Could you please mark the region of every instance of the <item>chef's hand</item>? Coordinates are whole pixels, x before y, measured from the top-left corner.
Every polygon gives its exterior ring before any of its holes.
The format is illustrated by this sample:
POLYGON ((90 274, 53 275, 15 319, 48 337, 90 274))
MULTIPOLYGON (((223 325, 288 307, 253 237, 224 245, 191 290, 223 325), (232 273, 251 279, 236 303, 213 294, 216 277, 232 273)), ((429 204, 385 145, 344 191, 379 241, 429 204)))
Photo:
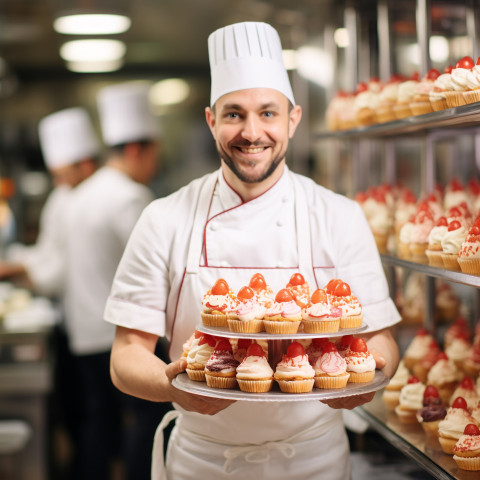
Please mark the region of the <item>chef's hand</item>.
MULTIPOLYGON (((186 410, 208 415, 214 415, 223 410, 236 401, 232 400, 227 400, 193 394, 180 390, 171 385, 172 387, 172 401, 178 404, 186 410)), ((187 364, 186 359, 182 358, 167 365, 165 372, 171 384, 172 380, 180 373, 185 371, 187 364)))
MULTIPOLYGON (((321 401, 326 404, 332 408, 339 409, 351 409, 369 402, 374 398, 375 392, 366 393, 364 394, 321 401)), ((378 352, 372 350, 371 353, 375 360, 377 369, 382 369, 386 366, 386 362, 384 357, 378 352)))

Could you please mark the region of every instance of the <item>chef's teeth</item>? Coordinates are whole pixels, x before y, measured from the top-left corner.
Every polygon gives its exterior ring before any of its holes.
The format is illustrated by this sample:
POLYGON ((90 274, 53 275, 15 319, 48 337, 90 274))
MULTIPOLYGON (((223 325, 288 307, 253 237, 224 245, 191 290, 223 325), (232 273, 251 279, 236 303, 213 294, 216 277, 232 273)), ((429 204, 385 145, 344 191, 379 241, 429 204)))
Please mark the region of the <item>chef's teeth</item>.
POLYGON ((243 153, 246 153, 253 154, 262 152, 265 149, 262 147, 257 147, 255 148, 243 148, 241 149, 243 153))

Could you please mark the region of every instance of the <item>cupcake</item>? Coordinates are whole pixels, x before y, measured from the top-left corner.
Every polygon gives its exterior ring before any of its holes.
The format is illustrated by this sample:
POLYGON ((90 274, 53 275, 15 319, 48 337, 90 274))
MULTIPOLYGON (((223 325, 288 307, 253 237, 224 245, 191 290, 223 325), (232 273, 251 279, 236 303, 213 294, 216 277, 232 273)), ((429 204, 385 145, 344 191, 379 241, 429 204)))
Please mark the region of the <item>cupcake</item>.
POLYGON ((307 356, 311 365, 314 366, 317 359, 321 356, 323 352, 323 348, 329 341, 329 339, 324 337, 325 338, 313 338, 311 342, 306 349, 307 356))
MULTIPOLYGON (((454 177, 448 183, 445 190, 444 201, 444 208, 447 212, 451 209, 460 205, 464 202, 468 205, 469 198, 467 193, 458 178, 454 177)), ((451 216, 461 216, 463 211, 459 210, 456 214, 454 211, 446 215, 449 222, 455 219, 459 220, 459 218, 448 218, 451 216)))
POLYGON ((454 391, 452 395, 450 400, 450 404, 453 404, 454 399, 458 397, 464 398, 467 404, 467 408, 471 411, 477 406, 480 400, 480 396, 476 392, 475 384, 472 377, 464 377, 458 386, 454 391))
POLYGON ((207 326, 216 327, 228 327, 227 316, 234 306, 234 296, 233 292, 229 287, 227 282, 223 279, 218 279, 211 289, 204 295, 202 303, 203 307, 203 311, 201 313, 202 323, 207 326))
POLYGON ((263 305, 267 308, 271 307, 274 303, 275 297, 274 293, 272 289, 266 282, 264 276, 260 273, 255 273, 251 278, 248 286, 253 289, 257 302, 263 305))
POLYGON ((187 356, 187 363, 186 372, 191 380, 205 382, 205 366, 210 357, 213 352, 216 342, 215 338, 213 336, 206 334, 202 334, 199 332, 195 332, 195 338, 192 344, 189 352, 187 356))
POLYGON ((303 275, 299 273, 294 273, 291 277, 285 288, 290 291, 297 304, 302 308, 308 305, 310 300, 310 288, 303 275))
POLYGON ((272 334, 296 334, 302 319, 300 306, 296 303, 294 298, 288 289, 281 289, 276 295, 274 304, 266 311, 264 318, 264 327, 266 332, 272 334))
POLYGON ((264 393, 271 390, 273 382, 273 371, 268 362, 264 352, 260 345, 253 343, 248 348, 247 353, 244 359, 237 368, 236 377, 239 387, 242 391, 250 393, 264 393))
POLYGON ((317 289, 313 294, 309 305, 302 310, 302 319, 304 332, 309 333, 317 333, 336 332, 339 330, 342 313, 341 309, 330 304, 328 300, 327 293, 321 289, 317 289))
POLYGON ((266 307, 257 301, 253 290, 249 287, 242 287, 237 294, 236 303, 232 310, 228 315, 228 326, 231 331, 243 333, 257 333, 263 331, 263 318, 266 311, 266 307))
POLYGON ((466 104, 466 100, 463 93, 468 89, 467 84, 467 77, 469 73, 475 65, 474 61, 471 57, 467 56, 457 62, 451 73, 451 81, 446 86, 447 91, 445 92, 445 96, 448 107, 451 108, 461 106, 466 104))
POLYGON ((234 389, 237 383, 236 378, 236 369, 239 363, 234 357, 232 347, 230 343, 227 339, 220 339, 217 343, 210 357, 205 366, 205 379, 208 386, 213 388, 234 389))
POLYGON ((436 387, 443 402, 447 404, 462 376, 461 372, 458 369, 453 361, 449 359, 445 353, 440 353, 437 358, 437 362, 432 367, 428 373, 427 378, 427 383, 436 387))
POLYGON ((428 373, 437 360, 438 356, 441 352, 441 350, 438 344, 434 339, 430 343, 426 354, 418 360, 415 363, 411 368, 413 374, 418 377, 421 382, 426 383, 427 379, 428 373))
POLYGON ((480 373, 480 342, 477 341, 472 347, 468 354, 468 355, 464 362, 463 367, 464 372, 473 377, 477 377, 480 373))
POLYGON ((355 337, 352 335, 345 335, 341 337, 336 341, 336 346, 339 353, 342 357, 345 357, 349 349, 352 342, 355 337))
POLYGON ((326 125, 328 130, 331 131, 343 130, 344 128, 340 121, 342 111, 346 105, 347 94, 343 90, 339 90, 331 100, 328 105, 326 111, 326 125))
POLYGON ((402 82, 398 86, 397 101, 393 108, 395 115, 397 119, 401 119, 406 118, 413 115, 410 105, 411 104, 416 93, 417 86, 419 85, 419 76, 417 71, 412 76, 412 77, 402 82))
POLYGON ((401 389, 407 384, 408 379, 411 375, 409 371, 405 366, 403 360, 401 360, 394 375, 393 375, 388 384, 385 388, 382 394, 382 398, 386 406, 390 410, 394 410, 399 403, 399 398, 401 389))
POLYGON ((423 406, 417 413, 417 419, 425 432, 437 436, 438 434, 438 426, 441 420, 445 418, 447 411, 440 398, 437 389, 431 385, 427 385, 423 394, 423 406))
POLYGON ((327 342, 323 349, 322 356, 318 357, 314 365, 315 375, 315 387, 324 389, 339 388, 344 388, 348 381, 350 375, 346 370, 346 361, 338 352, 337 348, 333 342, 327 342))
POLYGON ((463 94, 466 104, 476 103, 480 101, 480 58, 478 58, 476 64, 468 71, 466 79, 467 86, 467 90, 463 92, 463 94))
POLYGON ((411 232, 410 243, 411 258, 413 262, 424 263, 428 263, 428 258, 426 253, 429 243, 429 235, 435 224, 433 213, 428 206, 428 203, 421 204, 419 209, 415 216, 414 225, 411 232))
POLYGON ((254 341, 251 339, 239 338, 234 347, 234 358, 240 363, 242 362, 246 355, 248 348, 254 341))
POLYGON ((282 356, 282 360, 276 365, 274 376, 275 381, 277 382, 282 392, 287 393, 307 393, 313 390, 315 371, 309 362, 308 357, 303 346, 298 342, 294 341, 288 346, 287 353, 282 356))
POLYGON ((445 94, 447 85, 450 84, 451 78, 451 72, 453 68, 451 65, 445 68, 443 73, 437 77, 432 88, 430 92, 430 102, 434 111, 440 111, 449 108, 447 103, 445 94))
POLYGON ((443 451, 448 454, 453 454, 453 450, 457 442, 462 435, 466 426, 471 423, 476 425, 476 422, 471 415, 468 410, 466 402, 462 397, 457 397, 450 408, 448 408, 446 416, 438 425, 438 438, 443 451))
POLYGON ((444 344, 446 349, 456 338, 460 337, 465 338, 469 340, 471 337, 471 333, 468 324, 467 319, 462 316, 458 316, 455 320, 447 329, 444 335, 444 344))
POLYGON ((350 373, 349 382, 356 383, 363 383, 373 381, 375 374, 376 363, 371 353, 368 351, 366 343, 364 339, 356 336, 352 341, 348 350, 345 356, 345 360, 347 365, 347 372, 350 373))
POLYGON ((196 333, 192 334, 182 346, 182 357, 187 357, 190 350, 192 344, 195 338, 195 334, 196 333))
POLYGON ((471 471, 480 471, 480 431, 477 425, 472 423, 465 426, 463 434, 459 439, 453 448, 454 460, 460 469, 471 471))
POLYGON ((478 218, 470 229, 464 241, 461 246, 458 258, 458 263, 462 272, 475 275, 480 275, 480 221, 478 218))
POLYGON ((383 123, 393 121, 396 119, 394 110, 394 106, 397 102, 398 94, 398 88, 399 84, 403 79, 403 77, 393 74, 388 83, 384 85, 379 94, 378 101, 378 106, 375 118, 376 123, 383 123))
POLYGON ((468 232, 465 227, 463 227, 459 221, 455 220, 449 223, 447 232, 445 234, 441 242, 442 244, 442 260, 446 269, 456 271, 460 271, 460 265, 458 261, 460 250, 468 232))
POLYGON ((443 253, 441 242, 445 234, 448 230, 448 223, 446 217, 442 216, 437 220, 435 226, 431 230, 429 234, 428 241, 428 246, 426 252, 427 257, 430 265, 442 268, 444 267, 442 256, 442 251, 443 253))
POLYGON ((412 215, 407 222, 403 224, 399 231, 397 247, 397 256, 402 259, 411 260, 412 256, 410 249, 411 238, 412 234, 415 224, 415 217, 416 216, 412 215))
POLYGON ((325 288, 329 301, 333 306, 341 309, 340 328, 345 329, 359 328, 362 324, 363 318, 362 311, 362 307, 356 296, 353 295, 348 284, 338 279, 332 279, 325 288))
POLYGON ((434 82, 441 74, 435 69, 430 69, 420 82, 416 86, 414 95, 410 104, 410 109, 414 115, 420 115, 428 113, 433 112, 433 108, 430 101, 430 93, 433 88, 434 82))
POLYGON ((403 423, 407 423, 409 424, 418 422, 417 417, 417 413, 423 406, 423 396, 426 388, 424 384, 420 382, 418 378, 414 376, 410 376, 408 379, 407 384, 401 389, 399 397, 399 404, 394 408, 399 420, 403 423))
POLYGON ((464 363, 471 349, 471 345, 466 334, 459 332, 455 338, 449 343, 445 350, 445 352, 449 358, 453 361, 459 370, 462 371, 464 363))
POLYGON ((368 84, 364 82, 359 82, 356 87, 354 102, 353 106, 354 110, 355 120, 357 126, 367 126, 375 123, 375 114, 379 100, 379 92, 381 88, 381 85, 378 79, 372 79, 368 84))
POLYGON ((418 361, 428 353, 430 344, 434 339, 427 329, 421 328, 416 333, 414 337, 407 347, 404 353, 403 358, 406 367, 411 370, 417 361, 418 361))

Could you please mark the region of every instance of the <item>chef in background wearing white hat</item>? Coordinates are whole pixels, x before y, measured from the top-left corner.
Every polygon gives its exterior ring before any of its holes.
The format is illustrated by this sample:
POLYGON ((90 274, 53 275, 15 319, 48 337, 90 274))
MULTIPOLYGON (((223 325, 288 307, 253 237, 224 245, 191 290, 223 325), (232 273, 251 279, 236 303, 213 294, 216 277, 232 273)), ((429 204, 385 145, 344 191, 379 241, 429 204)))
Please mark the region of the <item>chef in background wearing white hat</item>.
POLYGON ((42 210, 39 223, 39 233, 34 245, 28 246, 17 244, 12 245, 7 253, 9 262, 0 262, 0 278, 11 278, 27 284, 35 293, 51 297, 60 297, 63 291, 65 268, 65 261, 63 243, 63 223, 68 211, 68 203, 72 189, 96 171, 101 151, 100 144, 87 111, 80 107, 73 107, 56 112, 45 117, 39 122, 38 131, 40 145, 45 164, 51 176, 55 188, 50 193, 42 210))
POLYGON ((112 460, 120 454, 125 462, 126 479, 143 479, 142 468, 148 473, 152 452, 143 448, 142 441, 151 444, 154 433, 153 428, 160 415, 153 417, 149 414, 161 411, 158 405, 135 398, 132 408, 128 396, 121 394, 112 386, 109 374, 109 358, 115 327, 103 321, 103 312, 115 272, 132 229, 144 207, 152 201, 153 195, 147 185, 155 176, 158 165, 159 131, 156 118, 151 109, 148 96, 150 85, 145 82, 130 82, 105 87, 98 92, 97 99, 101 130, 104 142, 110 149, 104 165, 92 176, 76 188, 70 203, 69 216, 66 222, 66 250, 68 261, 65 302, 66 314, 66 326, 70 348, 74 356, 77 378, 82 394, 78 401, 81 411, 81 435, 75 474, 80 479, 108 479, 112 460), (131 428, 128 432, 122 426, 122 413, 128 407, 131 428), (128 449, 120 453, 121 443, 128 449), (136 451, 141 448, 141 457, 136 451), (145 428, 141 432, 137 427, 145 428))
POLYGON ((216 143, 221 161, 220 169, 193 182, 170 196, 154 201, 144 212, 132 234, 116 275, 105 311, 105 319, 117 326, 111 361, 112 380, 122 391, 155 401, 173 401, 176 410, 164 418, 156 436, 152 474, 153 480, 220 479, 346 479, 350 477, 349 451, 340 408, 352 408, 371 400, 373 394, 335 399, 328 404, 318 401, 288 402, 264 402, 236 401, 195 395, 175 388, 171 380, 187 367, 181 348, 199 322, 202 297, 218 278, 225 278, 234 292, 247 283, 254 273, 262 273, 275 292, 284 287, 293 273, 302 272, 312 289, 324 287, 331 278, 342 278, 360 300, 370 332, 364 334, 370 351, 374 352, 378 366, 390 377, 398 365, 398 349, 389 329, 400 317, 391 299, 374 239, 358 204, 315 184, 311 179, 292 173, 284 163, 288 143, 301 119, 301 108, 296 105, 282 60, 280 38, 268 23, 245 22, 221 28, 210 35, 208 44, 212 79, 210 107, 206 107, 206 119, 216 143), (151 354, 159 336, 167 336, 170 341, 170 364, 164 364, 151 354), (161 449, 162 428, 175 415, 177 420, 169 441, 165 468, 161 449))

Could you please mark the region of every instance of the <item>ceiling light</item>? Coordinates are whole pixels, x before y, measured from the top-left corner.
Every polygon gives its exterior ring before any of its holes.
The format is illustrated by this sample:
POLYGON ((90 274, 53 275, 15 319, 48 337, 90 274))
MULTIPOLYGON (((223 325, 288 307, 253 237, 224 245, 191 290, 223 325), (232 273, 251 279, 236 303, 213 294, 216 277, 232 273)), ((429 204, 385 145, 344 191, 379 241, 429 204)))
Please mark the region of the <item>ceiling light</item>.
POLYGON ((321 86, 326 87, 331 86, 333 79, 333 64, 330 56, 323 50, 317 47, 309 46, 302 46, 297 51, 297 72, 303 77, 321 86))
POLYGON ((444 63, 446 62, 449 56, 449 46, 447 38, 443 36, 431 36, 429 42, 429 51, 430 57, 433 62, 444 63))
POLYGON ((126 16, 114 14, 100 14, 76 14, 61 16, 54 20, 54 29, 59 33, 65 34, 88 35, 102 35, 123 33, 129 29, 131 25, 131 20, 126 16))
POLYGON ((176 104, 180 103, 186 99, 190 92, 190 88, 188 84, 185 80, 177 78, 172 78, 159 81, 152 86, 150 90, 150 101, 156 106, 162 106, 176 104))
POLYGON ((346 28, 337 28, 334 32, 334 40, 336 44, 339 48, 345 48, 349 46, 349 36, 348 32, 346 28))
POLYGON ((88 73, 109 72, 119 70, 123 65, 123 60, 119 59, 120 60, 104 61, 83 61, 67 62, 66 65, 68 70, 79 73, 88 73))
POLYGON ((71 62, 95 62, 119 60, 123 57, 126 51, 126 47, 124 43, 118 40, 104 39, 89 39, 85 40, 76 40, 67 42, 60 47, 60 56, 65 60, 71 62))

